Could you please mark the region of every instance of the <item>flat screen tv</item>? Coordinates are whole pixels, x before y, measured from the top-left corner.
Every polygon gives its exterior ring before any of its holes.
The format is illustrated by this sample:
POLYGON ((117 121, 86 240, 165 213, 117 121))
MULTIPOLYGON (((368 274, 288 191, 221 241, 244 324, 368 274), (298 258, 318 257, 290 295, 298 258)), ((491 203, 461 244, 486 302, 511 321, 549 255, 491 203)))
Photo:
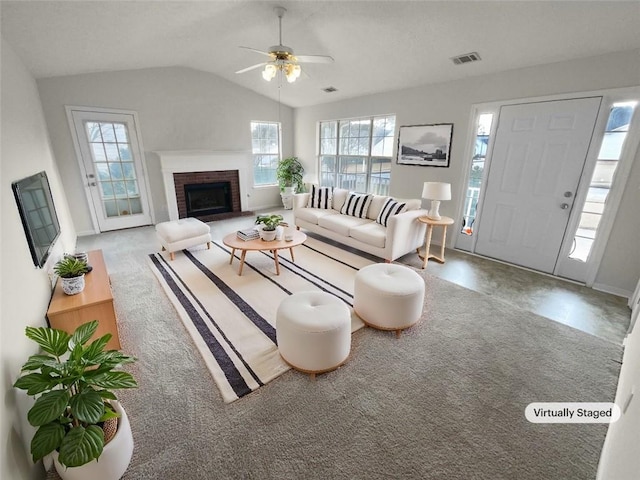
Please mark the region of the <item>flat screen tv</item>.
POLYGON ((53 245, 60 234, 60 227, 53 200, 46 172, 44 171, 12 183, 13 190, 33 261, 36 267, 43 267, 51 251, 53 245))

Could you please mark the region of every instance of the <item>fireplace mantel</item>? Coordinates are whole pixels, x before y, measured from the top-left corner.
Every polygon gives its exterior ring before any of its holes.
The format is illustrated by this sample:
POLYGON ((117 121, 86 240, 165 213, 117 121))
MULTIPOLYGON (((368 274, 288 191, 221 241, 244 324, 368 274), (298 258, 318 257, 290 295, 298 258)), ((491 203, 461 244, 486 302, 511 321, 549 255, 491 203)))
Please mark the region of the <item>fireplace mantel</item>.
POLYGON ((243 212, 248 210, 247 200, 248 182, 247 171, 251 161, 251 153, 241 151, 159 151, 155 152, 159 157, 165 190, 169 219, 176 221, 179 217, 173 173, 237 170, 239 175, 241 207, 243 212))

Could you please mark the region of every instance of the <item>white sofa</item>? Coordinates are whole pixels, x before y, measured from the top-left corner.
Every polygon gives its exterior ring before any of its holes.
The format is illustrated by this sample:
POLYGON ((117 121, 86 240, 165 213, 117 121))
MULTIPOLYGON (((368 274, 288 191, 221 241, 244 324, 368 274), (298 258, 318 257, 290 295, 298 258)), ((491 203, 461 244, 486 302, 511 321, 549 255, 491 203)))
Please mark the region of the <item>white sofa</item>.
POLYGON ((301 193, 294 196, 293 208, 294 222, 297 228, 301 228, 381 258, 390 262, 424 245, 426 225, 418 221, 418 217, 426 215, 428 210, 421 209, 421 199, 404 200, 407 210, 389 218, 386 227, 375 221, 389 196, 374 195, 365 218, 360 218, 343 214, 340 211, 349 193, 346 189, 334 188, 332 194, 332 205, 330 209, 312 208, 307 207, 311 193, 301 193))

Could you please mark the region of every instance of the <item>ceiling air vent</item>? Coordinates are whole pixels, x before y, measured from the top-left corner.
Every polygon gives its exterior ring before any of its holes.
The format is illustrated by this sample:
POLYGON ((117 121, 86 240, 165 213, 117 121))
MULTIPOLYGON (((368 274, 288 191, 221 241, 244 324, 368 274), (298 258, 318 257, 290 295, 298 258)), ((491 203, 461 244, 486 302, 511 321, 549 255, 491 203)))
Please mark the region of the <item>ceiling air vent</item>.
POLYGON ((331 86, 330 87, 324 88, 323 91, 327 93, 332 93, 337 91, 337 89, 335 87, 331 86))
POLYGON ((470 53, 464 54, 454 57, 451 58, 454 64, 459 65, 473 62, 481 60, 480 55, 476 52, 472 52, 470 53))

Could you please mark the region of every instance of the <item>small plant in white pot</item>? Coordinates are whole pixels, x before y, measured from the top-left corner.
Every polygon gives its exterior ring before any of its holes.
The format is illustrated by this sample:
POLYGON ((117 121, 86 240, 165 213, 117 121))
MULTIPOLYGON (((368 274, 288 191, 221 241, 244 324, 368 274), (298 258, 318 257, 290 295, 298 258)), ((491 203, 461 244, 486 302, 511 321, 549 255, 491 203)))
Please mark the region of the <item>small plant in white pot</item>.
POLYGON ((133 388, 138 386, 132 375, 116 368, 136 360, 116 350, 103 350, 112 335, 107 334, 89 343, 98 327, 98 320, 82 324, 72 335, 60 330, 44 327, 26 327, 26 336, 37 343, 44 352, 30 357, 22 367, 23 375, 13 385, 37 399, 27 415, 28 422, 38 428, 31 442, 31 452, 34 462, 52 453, 57 472, 65 480, 119 480, 124 473, 131 459, 133 451, 133 439, 129 422, 112 389, 133 388), (116 432, 110 439, 110 430, 116 432))
POLYGON ((276 214, 272 214, 268 215, 259 215, 254 223, 263 225, 259 231, 261 239, 265 241, 271 241, 275 240, 277 234, 276 230, 278 226, 282 224, 284 219, 282 215, 276 214))
POLYGON ((73 295, 83 292, 85 284, 84 276, 89 270, 86 262, 72 256, 65 256, 62 260, 58 261, 54 267, 54 272, 61 277, 62 284, 62 288, 65 294, 69 295, 73 295))

